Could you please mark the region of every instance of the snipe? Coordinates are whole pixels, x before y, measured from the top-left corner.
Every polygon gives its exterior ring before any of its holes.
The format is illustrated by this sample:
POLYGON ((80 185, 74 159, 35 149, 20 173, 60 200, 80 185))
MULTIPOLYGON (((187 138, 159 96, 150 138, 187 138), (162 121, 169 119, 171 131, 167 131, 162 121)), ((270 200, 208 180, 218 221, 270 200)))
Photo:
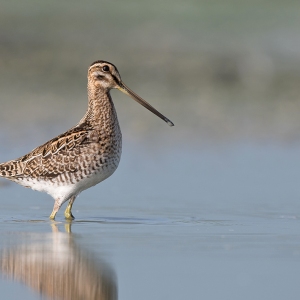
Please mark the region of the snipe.
POLYGON ((21 185, 50 194, 55 200, 54 207, 49 219, 53 219, 63 203, 69 200, 65 213, 65 219, 74 219, 71 210, 77 195, 84 190, 97 184, 112 175, 117 168, 120 160, 122 144, 122 137, 114 105, 110 95, 110 90, 116 88, 128 95, 169 124, 170 126, 174 125, 171 121, 160 113, 144 100, 132 91, 123 83, 116 67, 108 62, 100 60, 90 65, 88 72, 88 108, 86 113, 76 126, 36 148, 29 153, 17 159, 0 164, 0 175, 21 185))

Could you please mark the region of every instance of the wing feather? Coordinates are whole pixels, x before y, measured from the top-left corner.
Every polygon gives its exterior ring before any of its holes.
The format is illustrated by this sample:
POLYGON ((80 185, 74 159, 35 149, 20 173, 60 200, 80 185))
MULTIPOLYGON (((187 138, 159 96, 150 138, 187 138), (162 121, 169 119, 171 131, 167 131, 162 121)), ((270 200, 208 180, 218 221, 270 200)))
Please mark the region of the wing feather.
POLYGON ((53 178, 65 172, 75 172, 77 169, 75 155, 77 155, 81 152, 81 148, 84 148, 89 142, 88 136, 90 132, 87 130, 79 127, 75 127, 65 133, 60 135, 57 137, 34 149, 29 153, 15 160, 9 161, 0 165, 0 175, 11 179, 21 177, 27 177, 29 176, 35 178, 39 177, 48 178, 46 177, 53 178))

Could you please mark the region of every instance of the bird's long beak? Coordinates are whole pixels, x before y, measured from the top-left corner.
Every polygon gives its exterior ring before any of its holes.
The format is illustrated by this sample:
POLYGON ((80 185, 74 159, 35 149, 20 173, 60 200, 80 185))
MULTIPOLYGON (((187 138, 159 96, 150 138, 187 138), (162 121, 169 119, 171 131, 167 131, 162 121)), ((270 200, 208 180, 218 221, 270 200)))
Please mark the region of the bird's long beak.
POLYGON ((171 121, 159 112, 153 107, 143 99, 131 90, 121 81, 118 85, 117 88, 121 91, 129 96, 143 106, 156 115, 166 122, 169 126, 174 126, 173 122, 171 121))

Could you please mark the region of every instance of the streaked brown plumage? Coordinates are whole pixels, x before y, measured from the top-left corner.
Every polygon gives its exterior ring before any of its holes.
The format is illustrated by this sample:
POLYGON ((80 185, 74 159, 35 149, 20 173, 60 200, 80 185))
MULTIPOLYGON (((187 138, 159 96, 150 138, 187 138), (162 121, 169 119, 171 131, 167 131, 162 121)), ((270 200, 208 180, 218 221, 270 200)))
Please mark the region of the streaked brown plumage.
POLYGON ((173 123, 133 92, 123 83, 116 67, 111 63, 104 61, 95 61, 88 70, 88 110, 84 116, 77 125, 69 130, 35 149, 29 153, 17 159, 0 164, 0 176, 4 177, 17 183, 35 190, 46 192, 56 200, 50 218, 54 219, 57 212, 63 203, 70 200, 64 215, 68 219, 74 219, 71 209, 77 195, 84 190, 102 181, 111 175, 116 169, 120 160, 122 144, 122 137, 114 105, 109 92, 112 88, 117 88, 128 95, 168 123, 172 127, 173 123))

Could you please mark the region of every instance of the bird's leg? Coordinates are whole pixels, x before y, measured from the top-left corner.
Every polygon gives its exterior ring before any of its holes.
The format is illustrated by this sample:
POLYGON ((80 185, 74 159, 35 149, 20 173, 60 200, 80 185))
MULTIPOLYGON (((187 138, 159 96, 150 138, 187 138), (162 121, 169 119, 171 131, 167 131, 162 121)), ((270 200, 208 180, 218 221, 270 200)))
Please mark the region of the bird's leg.
POLYGON ((53 210, 50 216, 49 215, 49 219, 54 220, 56 215, 56 214, 60 208, 61 206, 60 199, 56 199, 54 205, 53 210))
POLYGON ((72 215, 72 214, 71 210, 76 197, 77 196, 72 196, 70 199, 64 214, 66 219, 68 220, 72 220, 76 218, 72 215))

